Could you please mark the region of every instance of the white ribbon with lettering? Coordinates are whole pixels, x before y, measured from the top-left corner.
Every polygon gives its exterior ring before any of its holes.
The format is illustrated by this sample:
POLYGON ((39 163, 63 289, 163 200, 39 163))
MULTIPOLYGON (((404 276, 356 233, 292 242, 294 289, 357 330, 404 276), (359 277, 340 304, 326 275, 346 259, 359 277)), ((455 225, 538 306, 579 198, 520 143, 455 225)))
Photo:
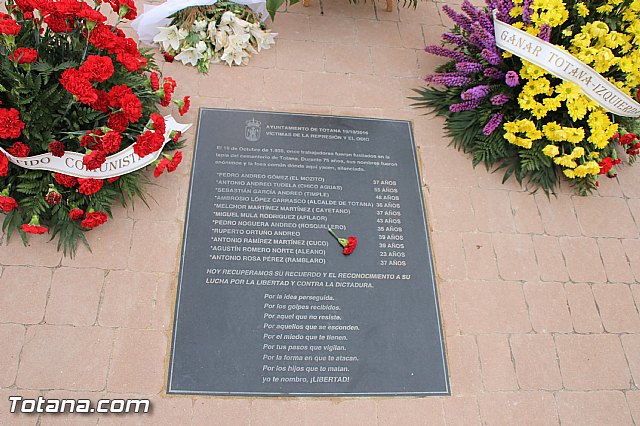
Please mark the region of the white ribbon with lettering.
POLYGON ((540 67, 559 78, 579 85, 584 94, 612 113, 622 116, 631 117, 640 117, 640 104, 626 94, 592 68, 565 51, 552 44, 538 38, 510 25, 498 20, 494 10, 493 19, 497 46, 540 67))
MULTIPOLYGON (((0 150, 4 153, 10 162, 23 168, 34 170, 44 170, 61 173, 75 177, 84 178, 106 179, 123 175, 140 169, 154 162, 161 154, 162 148, 141 158, 133 150, 134 144, 113 155, 107 157, 105 163, 97 170, 87 170, 83 163, 84 154, 76 152, 66 151, 62 157, 57 157, 49 153, 28 157, 14 157, 0 146, 0 150)), ((170 135, 172 131, 186 132, 192 125, 178 123, 169 115, 164 118, 166 125, 164 146, 170 139, 170 135)))

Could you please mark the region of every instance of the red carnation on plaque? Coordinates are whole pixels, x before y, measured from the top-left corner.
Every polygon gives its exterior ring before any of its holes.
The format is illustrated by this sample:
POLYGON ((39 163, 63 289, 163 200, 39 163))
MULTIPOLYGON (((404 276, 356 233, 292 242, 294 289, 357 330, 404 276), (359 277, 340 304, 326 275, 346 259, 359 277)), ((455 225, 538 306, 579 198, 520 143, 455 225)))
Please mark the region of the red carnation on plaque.
POLYGON ((20 119, 18 110, 11 108, 10 109, 0 108, 0 138, 5 139, 11 139, 18 138, 20 135, 23 128, 24 130, 25 124, 20 119))
POLYGON ((54 141, 50 143, 49 142, 48 147, 50 152, 53 156, 57 157, 61 157, 64 155, 65 151, 65 147, 63 143, 59 141, 54 141))
POLYGON ((12 156, 19 157, 26 157, 30 154, 30 150, 29 146, 21 142, 15 142, 12 148, 7 148, 6 151, 10 153, 12 156))
POLYGON ((76 220, 80 219, 84 216, 84 212, 82 209, 75 207, 76 208, 72 208, 69 213, 69 216, 71 220, 76 220))
POLYGON ((101 189, 103 185, 103 181, 99 179, 87 178, 88 179, 82 178, 78 178, 79 187, 78 192, 85 195, 91 195, 97 192, 101 189))
POLYGON ((107 222, 108 218, 106 213, 102 212, 97 212, 91 209, 87 213, 85 219, 81 221, 81 226, 88 229, 92 229, 97 227, 107 222))
POLYGON ((17 64, 23 64, 32 63, 36 61, 38 57, 38 53, 36 49, 19 47, 9 57, 10 60, 19 62, 17 64))
POLYGON ((22 224, 21 228, 25 233, 36 234, 44 234, 49 229, 40 225, 39 219, 38 215, 33 215, 29 223, 27 224, 22 224))
POLYGON ((338 237, 335 233, 331 228, 327 228, 329 233, 336 239, 343 248, 343 254, 348 255, 352 253, 355 249, 357 245, 357 238, 354 236, 349 236, 348 238, 344 238, 338 237))

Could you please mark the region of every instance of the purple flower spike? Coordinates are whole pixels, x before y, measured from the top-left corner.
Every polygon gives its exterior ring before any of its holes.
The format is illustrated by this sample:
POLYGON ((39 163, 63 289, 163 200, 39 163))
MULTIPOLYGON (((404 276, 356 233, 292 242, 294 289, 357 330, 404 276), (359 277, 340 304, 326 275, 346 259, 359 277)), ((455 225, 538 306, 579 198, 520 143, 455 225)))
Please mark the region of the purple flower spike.
POLYGON ((451 8, 447 5, 443 5, 443 10, 448 17, 456 24, 461 28, 468 31, 471 31, 472 20, 465 16, 457 12, 451 8))
POLYGON ((500 106, 505 104, 510 101, 510 98, 506 95, 503 94, 499 94, 492 97, 491 100, 492 105, 496 106, 500 106))
POLYGON ((537 36, 538 38, 547 42, 549 42, 551 33, 551 29, 550 25, 545 23, 541 25, 540 30, 537 36))
POLYGON ((444 85, 448 87, 462 87, 468 85, 471 81, 471 79, 462 73, 446 73, 442 74, 437 74, 428 76, 424 79, 428 82, 436 84, 440 84, 444 85))
POLYGON ((510 87, 516 87, 519 83, 519 79, 518 74, 514 71, 509 71, 506 73, 505 80, 506 84, 510 87))
POLYGON ((461 94, 461 98, 466 101, 471 100, 479 100, 485 97, 490 93, 491 87, 487 85, 479 85, 472 88, 466 90, 461 94))
POLYGON ((484 76, 488 78, 491 78, 497 80, 501 80, 504 78, 505 74, 501 71, 499 69, 493 68, 486 68, 484 71, 484 76))
POLYGON ((482 57, 486 60, 492 65, 497 65, 501 63, 502 62, 502 58, 498 54, 491 51, 487 49, 483 49, 481 53, 482 57))
POLYGON ((466 74, 481 72, 483 71, 484 67, 482 64, 475 62, 460 62, 456 64, 456 70, 462 72, 466 74))
POLYGON ((440 36, 444 41, 462 47, 471 47, 472 45, 467 39, 459 35, 454 34, 450 33, 444 33, 440 36))
POLYGON ((491 135, 498 127, 502 122, 503 118, 503 114, 499 112, 494 115, 491 118, 484 127, 483 129, 483 133, 486 137, 487 136, 491 135))
POLYGON ((461 103, 453 104, 449 106, 449 110, 452 112, 458 112, 467 111, 475 109, 480 105, 480 101, 476 100, 469 100, 471 101, 466 101, 461 103))
POLYGON ((479 12, 477 8, 473 5, 471 3, 469 0, 464 0, 461 7, 462 11, 466 13, 471 19, 471 20, 476 21, 478 20, 479 12))
POLYGON ((470 58, 466 55, 460 52, 440 46, 436 45, 430 45, 425 48, 425 52, 440 56, 450 58, 458 62, 466 61, 470 61, 470 58))
POLYGON ((523 5, 523 12, 522 17, 523 21, 527 24, 531 23, 531 16, 533 12, 534 11, 530 8, 533 2, 533 0, 524 0, 523 5))

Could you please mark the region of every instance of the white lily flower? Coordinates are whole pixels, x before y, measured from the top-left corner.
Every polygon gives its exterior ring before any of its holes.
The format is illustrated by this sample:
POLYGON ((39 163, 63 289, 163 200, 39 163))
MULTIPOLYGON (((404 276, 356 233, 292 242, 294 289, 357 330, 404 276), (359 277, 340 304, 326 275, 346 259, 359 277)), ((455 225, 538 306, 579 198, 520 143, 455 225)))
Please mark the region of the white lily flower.
POLYGON ((236 16, 233 12, 229 11, 225 11, 227 12, 224 12, 221 18, 220 23, 222 25, 228 24, 234 21, 234 18, 236 18, 236 16))
POLYGON ((187 37, 188 31, 184 29, 178 29, 177 25, 173 25, 169 27, 159 27, 159 33, 154 37, 153 41, 157 43, 161 43, 164 50, 166 51, 170 49, 177 50, 180 46, 180 42, 187 37))
POLYGON ((243 59, 248 58, 248 53, 242 49, 235 49, 230 47, 225 49, 223 54, 220 59, 226 62, 230 67, 234 62, 236 65, 240 65, 244 62, 243 59))
POLYGON ((273 33, 264 31, 258 28, 258 29, 250 28, 251 35, 256 40, 257 46, 257 50, 260 51, 263 49, 269 49, 271 45, 275 45, 275 38, 279 33, 273 33))
POLYGON ((217 31, 216 22, 214 21, 210 21, 207 28, 207 33, 209 37, 209 38, 213 43, 215 40, 215 36, 217 31))
POLYGON ((195 47, 198 52, 203 53, 207 51, 207 44, 203 41, 199 41, 196 45, 195 47))
POLYGON ((197 66, 198 61, 204 57, 203 53, 198 51, 195 47, 190 47, 182 50, 179 54, 175 56, 175 59, 181 61, 184 65, 190 64, 194 66, 197 66))
POLYGON ((199 21, 195 21, 193 24, 193 31, 196 32, 201 32, 206 30, 207 28, 207 22, 203 20, 199 21))
POLYGON ((229 36, 226 31, 222 30, 218 30, 215 36, 215 41, 216 51, 218 51, 229 46, 229 36))

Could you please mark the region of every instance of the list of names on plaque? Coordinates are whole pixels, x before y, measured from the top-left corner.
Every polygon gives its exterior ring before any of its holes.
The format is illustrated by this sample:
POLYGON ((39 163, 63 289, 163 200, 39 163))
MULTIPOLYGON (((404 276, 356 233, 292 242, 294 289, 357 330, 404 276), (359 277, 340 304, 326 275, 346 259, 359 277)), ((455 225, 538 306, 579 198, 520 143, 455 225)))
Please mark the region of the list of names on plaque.
POLYGON ((260 395, 386 395, 445 394, 449 391, 433 272, 413 142, 409 122, 206 109, 201 111, 182 261, 169 376, 169 393, 260 395), (356 236, 359 242, 354 252, 347 256, 327 228, 341 237, 356 236))

